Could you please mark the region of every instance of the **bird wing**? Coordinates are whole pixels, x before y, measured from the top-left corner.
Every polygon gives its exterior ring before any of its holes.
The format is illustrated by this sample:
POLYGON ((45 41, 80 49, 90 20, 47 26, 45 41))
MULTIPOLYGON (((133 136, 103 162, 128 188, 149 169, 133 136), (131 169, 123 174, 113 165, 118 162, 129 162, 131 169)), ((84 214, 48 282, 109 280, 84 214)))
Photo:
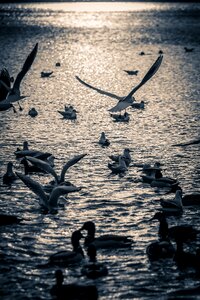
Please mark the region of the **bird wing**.
POLYGON ((82 154, 80 155, 75 156, 71 159, 64 165, 62 170, 61 173, 60 178, 60 182, 64 182, 65 176, 66 171, 70 168, 69 167, 73 166, 75 164, 80 160, 88 154, 82 154))
POLYGON ((15 80, 13 87, 14 91, 15 89, 19 89, 20 84, 23 78, 26 74, 30 68, 32 64, 35 59, 37 53, 38 47, 38 43, 36 43, 36 44, 31 52, 27 57, 21 70, 18 74, 15 80))
POLYGON ((126 100, 126 98, 132 97, 133 94, 142 86, 157 72, 162 62, 163 56, 164 55, 160 55, 148 71, 142 80, 137 86, 133 88, 129 94, 128 94, 124 100, 126 100))
POLYGON ((108 111, 113 112, 117 112, 121 111, 125 109, 133 104, 133 100, 129 99, 128 100, 128 101, 124 99, 120 101, 114 106, 114 107, 108 110, 108 111))
POLYGON ((26 186, 38 196, 39 196, 40 200, 40 204, 44 205, 46 208, 48 204, 48 200, 46 195, 42 187, 42 185, 37 182, 29 177, 29 176, 21 174, 22 173, 15 172, 18 177, 23 181, 26 186))
POLYGON ((62 186, 58 186, 53 189, 50 195, 48 203, 50 209, 51 208, 56 207, 57 205, 58 198, 62 195, 68 194, 68 193, 80 191, 81 188, 73 186, 68 186, 62 185, 64 186, 60 185, 62 186))
POLYGON ((44 171, 52 175, 55 179, 58 184, 59 181, 58 177, 55 171, 49 164, 49 163, 35 157, 27 156, 26 155, 26 159, 31 162, 31 163, 39 168, 44 171))
POLYGON ((109 92, 99 89, 87 83, 82 80, 77 76, 75 76, 78 81, 84 85, 96 91, 101 94, 105 95, 118 100, 122 100, 124 98, 119 96, 118 96, 109 92))

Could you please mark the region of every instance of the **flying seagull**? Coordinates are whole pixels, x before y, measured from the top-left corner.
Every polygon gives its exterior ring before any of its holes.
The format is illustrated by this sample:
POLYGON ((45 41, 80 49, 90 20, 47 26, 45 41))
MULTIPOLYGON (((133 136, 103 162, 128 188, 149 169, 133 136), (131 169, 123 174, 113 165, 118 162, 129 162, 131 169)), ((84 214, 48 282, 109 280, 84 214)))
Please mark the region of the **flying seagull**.
POLYGON ((11 89, 4 81, 0 80, 0 82, 8 91, 8 93, 6 97, 7 98, 2 101, 1 100, 1 105, 8 104, 18 101, 28 96, 21 96, 20 93, 20 85, 22 80, 31 67, 32 64, 35 59, 37 53, 38 47, 38 43, 36 43, 36 44, 31 52, 27 57, 21 70, 18 74, 11 89))
POLYGON ((160 55, 148 71, 142 80, 137 86, 133 88, 127 96, 121 97, 116 95, 97 88, 87 83, 82 80, 77 76, 75 76, 77 80, 86 86, 96 91, 101 94, 105 95, 118 100, 118 103, 112 108, 108 110, 111 112, 117 112, 123 110, 132 105, 135 99, 134 100, 133 94, 142 86, 156 73, 160 66, 163 58, 163 55, 160 55))

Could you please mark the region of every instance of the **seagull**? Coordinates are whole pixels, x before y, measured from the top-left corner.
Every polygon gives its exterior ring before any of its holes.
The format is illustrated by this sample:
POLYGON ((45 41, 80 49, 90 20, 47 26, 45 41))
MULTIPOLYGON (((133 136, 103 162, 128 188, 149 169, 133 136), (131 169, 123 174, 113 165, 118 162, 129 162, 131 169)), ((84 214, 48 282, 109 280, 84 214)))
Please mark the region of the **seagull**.
POLYGON ((21 70, 18 74, 11 89, 4 81, 0 80, 0 82, 8 91, 8 93, 5 99, 1 101, 1 104, 10 104, 12 103, 20 100, 27 97, 28 96, 21 96, 20 93, 20 85, 22 80, 26 74, 29 70, 36 56, 38 48, 38 43, 36 43, 36 44, 31 52, 26 59, 23 66, 21 70))
POLYGON ((117 112, 123 110, 132 105, 135 100, 135 99, 133 96, 134 93, 142 86, 156 73, 160 66, 163 58, 163 55, 160 55, 151 67, 142 80, 137 86, 133 88, 127 96, 123 97, 118 96, 114 94, 104 91, 93 86, 87 83, 82 80, 77 76, 75 76, 78 81, 84 85, 96 91, 101 94, 105 95, 118 100, 118 101, 117 105, 110 109, 108 110, 111 112, 117 112))
POLYGON ((99 140, 99 144, 102 146, 109 146, 110 144, 109 140, 106 138, 105 132, 102 132, 99 140))
POLYGON ((88 154, 82 154, 80 155, 75 156, 66 163, 64 165, 61 172, 60 176, 58 176, 54 169, 50 165, 49 163, 35 157, 31 157, 27 156, 26 159, 32 163, 34 165, 38 167, 42 170, 52 175, 55 179, 57 185, 60 184, 64 184, 65 180, 65 175, 68 169, 75 164, 80 160, 88 154))
POLYGON ((119 159, 117 163, 108 163, 108 167, 112 172, 114 174, 120 174, 125 173, 128 169, 128 168, 125 161, 125 157, 121 156, 119 156, 119 159))
POLYGON ((5 174, 3 176, 3 184, 5 184, 11 186, 11 185, 17 178, 13 171, 13 164, 12 162, 8 162, 7 166, 7 170, 5 174))
POLYGON ((16 172, 16 174, 24 183, 27 187, 39 197, 39 204, 45 209, 51 213, 53 213, 57 212, 58 204, 58 200, 61 195, 65 195, 69 193, 74 192, 80 191, 80 187, 71 186, 61 185, 54 187, 49 195, 46 194, 44 189, 42 185, 38 182, 26 175, 24 175, 18 172, 16 172))
MULTIPOLYGON (((122 155, 127 166, 129 166, 129 163, 130 165, 132 159, 131 158, 130 152, 132 152, 129 148, 125 148, 122 155)), ((115 162, 119 162, 119 159, 120 155, 110 155, 109 158, 115 162)))

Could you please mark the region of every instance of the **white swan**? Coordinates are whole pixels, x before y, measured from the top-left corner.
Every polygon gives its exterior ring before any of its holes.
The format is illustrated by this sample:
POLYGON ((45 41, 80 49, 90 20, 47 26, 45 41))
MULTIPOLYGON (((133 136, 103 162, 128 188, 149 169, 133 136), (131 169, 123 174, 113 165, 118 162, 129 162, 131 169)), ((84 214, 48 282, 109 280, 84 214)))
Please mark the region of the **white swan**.
POLYGON ((160 66, 162 61, 163 57, 164 56, 160 55, 151 67, 142 80, 137 86, 133 88, 127 96, 121 97, 111 93, 97 88, 87 83, 82 80, 77 76, 75 76, 78 81, 84 85, 96 91, 101 94, 105 95, 118 100, 118 103, 112 108, 108 110, 111 112, 117 112, 123 110, 132 105, 135 100, 133 96, 134 93, 142 86, 156 73, 160 66))

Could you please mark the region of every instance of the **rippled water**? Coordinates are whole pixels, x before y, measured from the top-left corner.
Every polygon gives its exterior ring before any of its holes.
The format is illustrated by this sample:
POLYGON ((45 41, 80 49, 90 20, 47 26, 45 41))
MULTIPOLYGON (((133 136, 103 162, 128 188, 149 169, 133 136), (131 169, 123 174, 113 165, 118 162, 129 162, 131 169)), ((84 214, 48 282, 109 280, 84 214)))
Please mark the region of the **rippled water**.
MULTIPOLYGON (((108 262, 109 275, 96 281, 101 299, 167 299, 166 293, 182 287, 194 286, 199 281, 182 275, 172 261, 151 265, 144 251, 150 242, 157 239, 158 223, 149 221, 159 205, 152 201, 163 197, 147 184, 141 182, 139 169, 132 166, 124 177, 111 176, 107 164, 109 160, 108 155, 122 152, 125 147, 132 150, 133 163, 147 163, 162 162, 164 174, 178 179, 185 193, 200 189, 199 145, 195 145, 184 148, 172 147, 172 144, 188 141, 199 136, 200 119, 199 66, 200 41, 199 12, 199 4, 142 4, 126 3, 108 6, 99 4, 84 7, 70 4, 0 5, 0 47, 1 51, 0 67, 6 66, 12 75, 16 76, 26 57, 36 43, 39 43, 38 55, 31 69, 24 79, 21 89, 23 94, 31 96, 21 104, 24 110, 15 114, 11 111, 1 112, 0 173, 2 179, 8 161, 14 161, 15 170, 24 172, 13 154, 17 147, 21 147, 24 140, 28 141, 31 149, 37 149, 53 153, 57 159, 55 168, 59 173, 65 161, 77 154, 88 153, 86 157, 69 170, 66 177, 77 186, 83 186, 81 192, 69 195, 64 208, 55 215, 41 215, 38 198, 18 180, 10 189, 1 184, 0 211, 17 215, 23 219, 22 225, 1 227, 1 250, 5 255, 5 259, 1 261, 1 284, 0 293, 1 299, 51 299, 49 290, 54 282, 54 267, 40 269, 38 265, 46 263, 50 255, 59 250, 71 248, 70 241, 71 233, 80 227, 87 220, 95 220, 98 235, 111 232, 125 234, 133 238, 134 244, 131 250, 99 251, 98 256, 99 260, 108 262), (98 87, 120 95, 125 95, 140 81, 157 57, 159 49, 164 52, 163 62, 157 74, 135 94, 137 101, 145 100, 145 110, 127 109, 131 116, 130 123, 114 123, 107 110, 115 104, 115 100, 99 94, 82 86, 75 78, 75 74, 98 87), (58 113, 68 102, 78 110, 78 116, 75 122, 62 119, 58 113), (110 148, 101 148, 97 143, 103 130, 111 142, 110 148), (125 74, 124 69, 139 69, 138 77, 131 77, 125 74), (54 70, 54 76, 47 78, 40 78, 40 72, 44 70, 54 70), (29 117, 28 112, 31 107, 35 107, 39 113, 36 118, 29 117), (184 50, 184 46, 196 48, 193 52, 187 54, 184 50), (55 67, 56 62, 61 62, 61 67, 55 67), (138 55, 142 51, 146 52, 144 56, 138 55)), ((169 219, 170 225, 185 221, 200 227, 199 208, 187 208, 180 219, 173 217, 169 219)), ((66 281, 86 281, 80 274, 80 266, 74 268, 64 269, 66 281)), ((51 177, 34 175, 33 178, 43 183, 48 182, 51 177)))

